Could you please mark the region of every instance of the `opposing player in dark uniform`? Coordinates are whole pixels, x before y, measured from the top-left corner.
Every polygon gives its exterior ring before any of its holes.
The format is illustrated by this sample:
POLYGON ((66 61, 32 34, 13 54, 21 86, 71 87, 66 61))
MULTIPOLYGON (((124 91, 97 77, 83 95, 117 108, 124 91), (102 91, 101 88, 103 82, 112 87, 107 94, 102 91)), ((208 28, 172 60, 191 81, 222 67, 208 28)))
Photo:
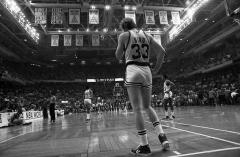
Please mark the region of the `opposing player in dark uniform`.
POLYGON ((165 55, 165 51, 162 46, 155 41, 152 36, 145 33, 144 31, 136 29, 137 27, 134 21, 130 18, 126 18, 122 20, 120 26, 124 31, 119 37, 118 42, 118 46, 116 52, 116 58, 120 60, 124 58, 126 63, 126 72, 125 85, 127 88, 129 98, 135 114, 136 126, 141 143, 136 149, 132 149, 131 152, 135 154, 146 155, 150 154, 151 152, 148 142, 147 135, 147 131, 144 125, 144 118, 142 113, 142 109, 145 110, 156 131, 161 144, 165 150, 169 148, 169 143, 160 123, 159 119, 155 111, 151 106, 152 84, 152 72, 151 74, 149 59, 150 61, 150 55, 155 57, 157 60, 156 64, 153 70, 153 74, 158 74, 157 73, 161 67, 165 55))
POLYGON ((50 103, 49 110, 52 124, 53 123, 55 122, 55 109, 56 101, 56 97, 52 92, 51 94, 52 96, 50 98, 50 103))
POLYGON ((89 121, 91 119, 90 115, 90 111, 92 103, 93 93, 91 89, 87 86, 85 91, 84 94, 84 104, 86 108, 86 121, 89 121))
POLYGON ((162 76, 164 77, 164 93, 163 104, 162 102, 165 112, 165 118, 168 119, 173 120, 171 119, 175 118, 174 112, 173 101, 173 94, 171 90, 171 87, 175 85, 175 84, 168 79, 167 75, 162 76), (171 110, 171 112, 169 116, 168 109, 168 104, 169 106, 171 110))

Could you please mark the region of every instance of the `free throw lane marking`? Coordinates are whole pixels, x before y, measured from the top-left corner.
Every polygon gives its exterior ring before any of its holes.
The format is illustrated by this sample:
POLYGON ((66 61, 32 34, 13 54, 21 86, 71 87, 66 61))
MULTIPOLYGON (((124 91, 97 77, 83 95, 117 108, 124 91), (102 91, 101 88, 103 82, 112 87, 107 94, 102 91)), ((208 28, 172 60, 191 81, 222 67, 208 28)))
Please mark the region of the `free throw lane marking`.
POLYGON ((172 152, 178 155, 179 155, 182 154, 177 151, 174 151, 172 152))
MULTIPOLYGON (((165 125, 161 125, 168 128, 170 128, 175 129, 181 131, 186 132, 197 135, 206 137, 217 140, 222 141, 228 143, 234 144, 235 145, 240 146, 240 143, 235 142, 223 139, 216 137, 211 136, 204 134, 199 133, 186 130, 178 128, 165 125)), ((147 121, 145 122, 152 123, 148 121, 147 121)))
MULTIPOLYGON (((208 127, 197 125, 183 123, 177 122, 173 122, 173 123, 182 125, 186 125, 195 127, 207 129, 212 130, 220 131, 234 134, 240 135, 240 132, 236 132, 227 130, 219 129, 208 127)), ((160 121, 167 122, 169 121, 162 120, 160 121)))
POLYGON ((214 150, 204 151, 192 153, 184 154, 174 155, 169 157, 179 157, 190 156, 194 155, 205 154, 219 152, 232 150, 236 150, 239 149, 240 151, 240 147, 233 147, 229 148, 217 149, 214 150))

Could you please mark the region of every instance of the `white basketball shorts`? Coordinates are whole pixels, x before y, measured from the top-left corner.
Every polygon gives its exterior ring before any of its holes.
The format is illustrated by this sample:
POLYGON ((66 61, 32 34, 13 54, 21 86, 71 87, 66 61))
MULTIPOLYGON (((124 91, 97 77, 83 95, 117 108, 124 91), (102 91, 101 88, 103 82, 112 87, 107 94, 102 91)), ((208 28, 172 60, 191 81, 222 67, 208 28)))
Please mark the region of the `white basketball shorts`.
POLYGON ((152 76, 150 68, 147 66, 130 65, 128 65, 126 69, 126 75, 125 82, 125 86, 136 86, 148 88, 152 87, 152 76))
POLYGON ((84 99, 84 104, 89 105, 91 105, 91 99, 84 99))

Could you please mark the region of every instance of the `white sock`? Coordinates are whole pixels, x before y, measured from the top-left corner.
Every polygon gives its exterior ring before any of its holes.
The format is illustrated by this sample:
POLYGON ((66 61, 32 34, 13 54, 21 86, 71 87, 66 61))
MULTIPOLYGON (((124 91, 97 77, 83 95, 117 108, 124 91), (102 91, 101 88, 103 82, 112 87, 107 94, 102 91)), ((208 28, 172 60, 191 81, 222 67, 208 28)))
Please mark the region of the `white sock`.
POLYGON ((90 119, 90 115, 91 114, 87 113, 87 119, 90 119))
POLYGON ((174 114, 173 110, 171 113, 171 118, 174 114))
POLYGON ((168 111, 165 111, 165 115, 167 118, 168 115, 168 111))
POLYGON ((153 125, 155 129, 157 134, 159 135, 160 134, 164 134, 164 132, 161 125, 159 121, 157 121, 153 123, 153 125))
POLYGON ((147 135, 148 134, 143 134, 145 135, 139 135, 141 140, 141 146, 147 145, 148 144, 147 135))
POLYGON ((138 134, 140 138, 140 145, 143 146, 148 144, 147 135, 146 130, 141 130, 143 131, 138 131, 138 134))

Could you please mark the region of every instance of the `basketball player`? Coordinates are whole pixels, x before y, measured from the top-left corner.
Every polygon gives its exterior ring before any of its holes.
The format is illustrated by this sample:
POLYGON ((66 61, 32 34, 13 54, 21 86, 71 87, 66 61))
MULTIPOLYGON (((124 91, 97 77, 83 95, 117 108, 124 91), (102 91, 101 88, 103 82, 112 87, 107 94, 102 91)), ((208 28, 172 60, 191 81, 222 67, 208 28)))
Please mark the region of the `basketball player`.
POLYGON ((86 120, 87 122, 90 121, 90 111, 92 103, 93 93, 91 89, 87 86, 86 85, 86 89, 84 93, 84 104, 86 108, 86 114, 87 112, 86 116, 86 120))
POLYGON ((165 112, 165 118, 168 119, 173 120, 173 118, 175 118, 174 114, 173 101, 173 97, 172 99, 173 93, 172 95, 171 87, 175 85, 175 84, 168 79, 167 75, 165 75, 163 76, 164 80, 164 92, 163 105, 165 112), (169 117, 168 110, 168 103, 171 110, 171 113, 169 117))
POLYGON ((100 96, 99 98, 98 96, 97 100, 97 104, 96 102, 97 106, 97 110, 98 114, 100 113, 101 101, 102 101, 100 96))
POLYGON ((127 89, 129 97, 131 103, 135 114, 136 126, 140 140, 140 144, 136 149, 132 149, 131 152, 135 154, 143 155, 147 155, 151 153, 147 137, 147 131, 144 125, 144 118, 142 113, 142 109, 144 109, 148 115, 158 135, 159 140, 162 145, 164 150, 169 149, 169 143, 160 123, 159 119, 154 109, 150 105, 151 101, 152 89, 152 76, 149 61, 150 55, 155 57, 157 60, 155 68, 152 70, 155 75, 160 69, 165 55, 165 51, 162 46, 155 41, 152 36, 145 33, 144 31, 135 29, 137 26, 131 18, 126 18, 121 21, 120 26, 124 31, 119 37, 118 42, 118 46, 115 54, 117 59, 120 60, 124 57, 126 64, 126 76, 125 85, 127 89))
POLYGON ((51 92, 50 103, 49 110, 52 124, 53 123, 55 122, 55 111, 56 97, 53 93, 54 92, 51 92))

